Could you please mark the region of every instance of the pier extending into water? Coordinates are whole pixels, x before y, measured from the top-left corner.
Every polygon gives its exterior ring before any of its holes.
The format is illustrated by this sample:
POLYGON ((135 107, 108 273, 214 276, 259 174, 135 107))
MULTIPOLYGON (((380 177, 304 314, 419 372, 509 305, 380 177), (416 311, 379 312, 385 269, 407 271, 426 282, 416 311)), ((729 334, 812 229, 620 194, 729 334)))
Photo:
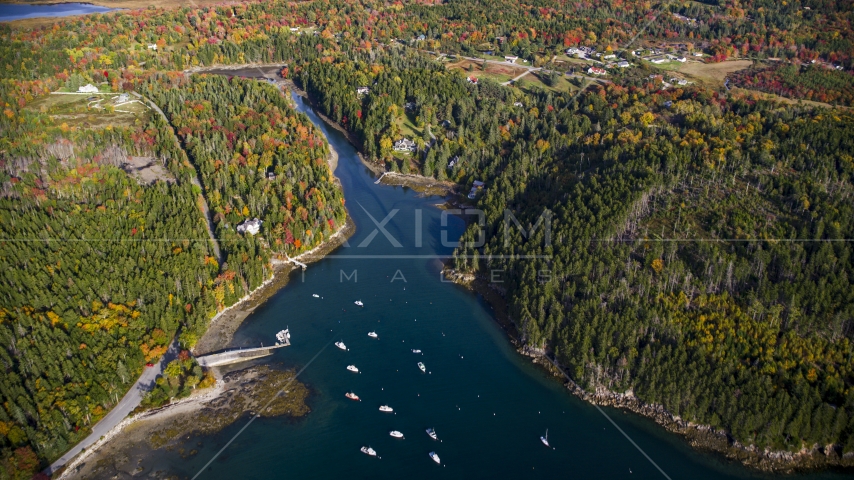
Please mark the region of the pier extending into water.
POLYGON ((196 358, 197 362, 204 367, 212 367, 232 364, 272 355, 274 350, 291 345, 289 339, 286 339, 286 343, 281 343, 271 346, 239 349, 205 355, 196 358))

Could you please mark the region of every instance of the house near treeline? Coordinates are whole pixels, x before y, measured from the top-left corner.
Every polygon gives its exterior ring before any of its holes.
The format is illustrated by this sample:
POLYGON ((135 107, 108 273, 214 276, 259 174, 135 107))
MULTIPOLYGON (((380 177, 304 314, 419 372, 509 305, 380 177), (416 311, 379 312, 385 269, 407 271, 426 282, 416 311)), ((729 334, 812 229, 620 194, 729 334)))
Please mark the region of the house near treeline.
POLYGON ((415 142, 406 138, 402 138, 393 144, 393 150, 399 152, 405 152, 407 153, 416 151, 416 146, 415 142))
POLYGON ((259 218, 254 218, 250 220, 246 220, 237 226, 237 233, 247 233, 251 235, 255 235, 259 233, 262 222, 259 218))
POLYGON ((485 183, 481 181, 475 180, 468 196, 469 199, 475 199, 476 196, 479 190, 483 189, 485 187, 485 183))
POLYGON ((87 84, 87 85, 79 87, 78 89, 78 93, 97 93, 99 92, 98 87, 95 86, 91 84, 87 84))
POLYGON ((357 95, 365 95, 369 93, 370 91, 369 87, 363 86, 361 87, 357 87, 356 91, 357 95))

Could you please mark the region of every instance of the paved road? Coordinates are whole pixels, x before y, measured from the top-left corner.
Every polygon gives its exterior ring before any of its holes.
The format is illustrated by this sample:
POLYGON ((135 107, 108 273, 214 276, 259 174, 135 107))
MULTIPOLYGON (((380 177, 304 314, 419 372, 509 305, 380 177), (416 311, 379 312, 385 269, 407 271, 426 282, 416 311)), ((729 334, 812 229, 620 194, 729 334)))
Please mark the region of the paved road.
POLYGON ((89 447, 126 418, 140 403, 145 394, 151 390, 155 384, 156 377, 161 374, 166 365, 178 355, 178 344, 176 339, 170 346, 168 350, 154 366, 145 368, 141 376, 117 405, 112 408, 108 414, 92 427, 92 433, 49 466, 45 473, 49 475, 69 462, 84 449, 89 447))

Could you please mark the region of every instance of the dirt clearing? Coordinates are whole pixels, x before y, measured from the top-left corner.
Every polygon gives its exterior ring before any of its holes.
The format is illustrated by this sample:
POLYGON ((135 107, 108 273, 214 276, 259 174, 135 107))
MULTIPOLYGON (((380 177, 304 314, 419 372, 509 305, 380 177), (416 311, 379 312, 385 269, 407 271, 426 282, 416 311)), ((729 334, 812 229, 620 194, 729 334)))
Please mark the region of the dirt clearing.
POLYGON ((676 71, 692 76, 699 80, 714 82, 722 84, 726 76, 731 73, 750 67, 754 62, 750 60, 736 60, 717 63, 710 63, 688 62, 676 69, 676 71))

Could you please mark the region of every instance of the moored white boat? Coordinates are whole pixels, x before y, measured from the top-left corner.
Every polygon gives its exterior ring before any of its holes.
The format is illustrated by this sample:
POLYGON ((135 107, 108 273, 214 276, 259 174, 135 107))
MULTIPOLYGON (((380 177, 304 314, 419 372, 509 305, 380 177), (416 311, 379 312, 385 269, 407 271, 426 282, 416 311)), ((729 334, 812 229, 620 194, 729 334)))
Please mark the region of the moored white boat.
POLYGON ((315 298, 318 298, 321 297, 317 294, 313 294, 311 295, 315 298))
POLYGON ((433 451, 432 450, 429 454, 430 458, 436 463, 441 465, 441 461, 438 455, 433 451))
POLYGON ((437 434, 433 428, 428 428, 426 431, 428 435, 429 436, 434 440, 438 440, 437 434))
POLYGON ((421 371, 426 373, 426 369, 425 365, 421 362, 416 363, 421 371))
POLYGON ((387 405, 383 405, 379 407, 379 410, 383 412, 393 412, 393 409, 387 405))
POLYGON ((372 338, 378 338, 378 337, 377 333, 372 331, 373 332, 368 332, 368 334, 367 335, 372 338))
POLYGON ((412 349, 412 353, 419 354, 421 354, 422 353, 420 349, 412 349))
POLYGON ((342 350, 346 350, 347 348, 343 341, 337 341, 339 342, 335 342, 335 346, 342 350))
POLYGON ((286 328, 286 329, 279 332, 276 335, 277 344, 283 344, 287 342, 290 338, 289 328, 286 328))
POLYGON ((353 303, 358 306, 363 307, 363 302, 360 300, 358 300, 353 303))
POLYGON ((402 433, 402 432, 394 430, 389 432, 389 435, 395 438, 404 438, 404 436, 402 433))
POLYGON ((349 371, 357 373, 359 372, 359 369, 353 365, 349 365, 346 367, 349 371))
POLYGON ((346 399, 347 398, 356 401, 360 401, 360 398, 356 394, 352 392, 349 392, 345 394, 346 399))
POLYGON ((540 437, 541 441, 545 446, 550 447, 550 445, 548 441, 548 430, 547 428, 545 435, 540 437))
POLYGON ((377 456, 377 452, 373 449, 370 447, 362 446, 360 450, 361 450, 361 452, 371 456, 377 456))

